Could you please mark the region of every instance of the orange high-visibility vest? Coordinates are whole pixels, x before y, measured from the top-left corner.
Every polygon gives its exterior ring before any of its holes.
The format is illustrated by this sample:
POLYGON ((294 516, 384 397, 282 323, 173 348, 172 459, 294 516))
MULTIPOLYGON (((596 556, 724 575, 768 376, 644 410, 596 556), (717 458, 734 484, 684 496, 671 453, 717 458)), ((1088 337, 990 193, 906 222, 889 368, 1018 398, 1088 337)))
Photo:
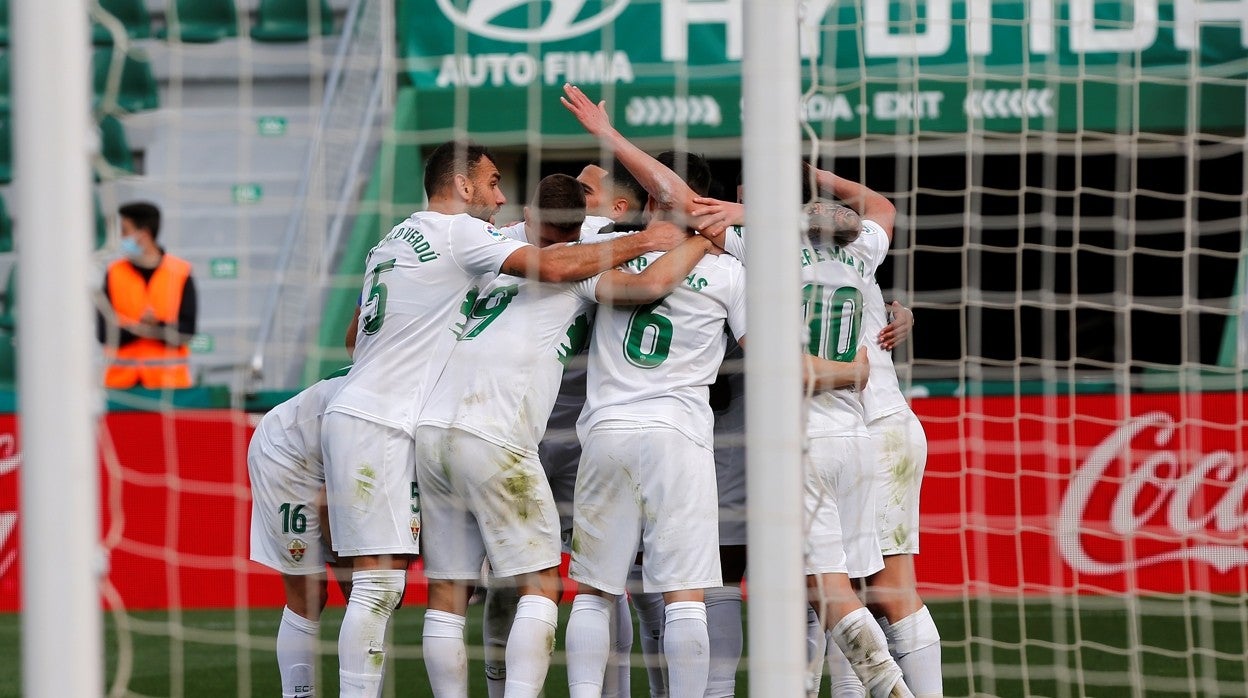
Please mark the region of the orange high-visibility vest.
MULTIPOLYGON (((137 323, 149 308, 159 321, 176 326, 185 285, 191 273, 191 265, 186 261, 165 253, 149 282, 127 261, 119 260, 108 266, 107 286, 114 311, 121 323, 137 323)), ((106 357, 109 363, 105 373, 105 385, 109 388, 127 389, 141 383, 143 387, 151 389, 192 387, 192 381, 188 364, 189 346, 170 346, 158 340, 140 338, 124 346, 106 349, 106 357)))

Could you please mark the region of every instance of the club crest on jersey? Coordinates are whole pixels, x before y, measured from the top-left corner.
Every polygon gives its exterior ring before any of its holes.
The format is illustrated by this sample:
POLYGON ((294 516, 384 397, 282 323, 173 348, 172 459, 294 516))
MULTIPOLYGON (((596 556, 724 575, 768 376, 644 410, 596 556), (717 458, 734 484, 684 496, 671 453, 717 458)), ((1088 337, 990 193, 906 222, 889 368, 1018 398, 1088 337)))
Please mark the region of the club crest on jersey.
POLYGON ((294 539, 288 544, 287 549, 292 559, 296 562, 300 562, 304 557, 307 547, 306 543, 299 539, 294 539))
POLYGON ((421 529, 421 521, 419 515, 413 515, 410 520, 410 527, 413 540, 414 541, 418 542, 421 529))

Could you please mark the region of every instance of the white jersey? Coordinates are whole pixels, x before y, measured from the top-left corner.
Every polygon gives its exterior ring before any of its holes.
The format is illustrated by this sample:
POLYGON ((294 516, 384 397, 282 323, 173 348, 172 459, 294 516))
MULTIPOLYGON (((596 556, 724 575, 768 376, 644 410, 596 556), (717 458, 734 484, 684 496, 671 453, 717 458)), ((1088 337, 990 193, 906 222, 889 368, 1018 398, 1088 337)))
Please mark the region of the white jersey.
MULTIPOLYGON (((892 358, 892 352, 881 347, 877 336, 889 322, 882 292, 875 277, 875 270, 872 268, 864 294, 863 332, 870 362, 870 375, 868 384, 860 395, 868 423, 907 408, 908 404, 900 388, 892 358)), ((887 253, 889 238, 878 223, 868 220, 863 220, 863 234, 848 247, 857 257, 872 258, 887 253), (878 248, 881 244, 884 248, 882 254, 878 248)))
POLYGON ((271 462, 284 464, 292 470, 298 470, 302 476, 323 482, 324 474, 321 441, 321 420, 327 405, 346 381, 346 375, 335 375, 314 384, 268 411, 259 421, 252 438, 253 445, 271 462))
POLYGON ((393 228, 368 254, 353 367, 344 386, 327 410, 341 412, 412 434, 419 411, 445 363, 455 339, 449 329, 469 289, 482 283, 481 275, 496 274, 507 257, 526 243, 506 238, 487 223, 465 214, 449 215, 422 210, 393 228))
POLYGON ((450 359, 432 391, 419 420, 419 424, 463 429, 506 449, 535 457, 559 388, 565 365, 588 343, 598 276, 578 282, 551 284, 501 274, 490 285, 468 293, 453 332, 457 339, 450 359))
MULTIPOLYGON (((829 360, 852 361, 861 345, 873 343, 863 330, 863 312, 866 288, 873 283, 874 273, 887 251, 887 237, 877 224, 869 226, 864 223, 860 246, 851 248, 828 244, 806 245, 801 252, 804 316, 807 326, 807 353, 829 360)), ((808 436, 867 435, 864 409, 857 391, 850 388, 818 392, 809 399, 808 436)))
MULTIPOLYGON (((590 353, 586 404, 577 426, 582 439, 594 425, 607 420, 657 424, 675 428, 703 447, 711 449, 713 417, 708 401, 708 386, 714 382, 727 342, 723 331, 725 320, 736 337, 746 337, 744 266, 731 255, 707 255, 697 264, 681 285, 660 301, 635 307, 599 307, 590 353)), ((662 253, 648 253, 628 263, 627 268, 636 274, 662 253)))

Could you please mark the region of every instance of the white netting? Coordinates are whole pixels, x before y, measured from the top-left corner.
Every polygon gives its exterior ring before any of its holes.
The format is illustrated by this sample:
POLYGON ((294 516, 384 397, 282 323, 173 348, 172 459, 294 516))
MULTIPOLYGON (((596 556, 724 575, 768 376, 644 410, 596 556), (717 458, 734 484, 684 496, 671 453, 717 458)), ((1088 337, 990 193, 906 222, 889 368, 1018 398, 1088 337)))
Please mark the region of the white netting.
MULTIPOLYGON (((896 238, 879 278, 885 294, 915 311, 915 332, 894 356, 930 440, 917 575, 942 636, 945 695, 1242 696, 1248 670, 1248 578, 1244 369, 1248 364, 1248 210, 1245 141, 1248 14, 1241 2, 1136 0, 804 2, 803 116, 824 167, 883 192, 898 208, 896 238)), ((494 146, 510 202, 499 221, 514 220, 539 177, 601 158, 557 101, 558 85, 569 79, 608 104, 617 126, 649 151, 686 149, 710 155, 720 196, 731 199, 740 161, 740 13, 742 0, 639 0, 489 3, 482 0, 403 0, 392 28, 380 2, 333 0, 334 34, 281 44, 250 38, 261 2, 237 3, 232 36, 203 43, 124 35, 127 23, 103 16, 97 110, 121 125, 104 124, 97 193, 104 216, 129 199, 152 199, 164 209, 163 245, 194 263, 201 310, 191 363, 205 392, 124 396, 106 418, 102 449, 106 546, 110 550, 108 675, 111 695, 272 695, 277 684, 273 644, 281 584, 247 562, 246 448, 252 425, 240 405, 261 410, 309 380, 305 357, 320 355, 323 294, 359 290, 359 262, 328 278, 354 233, 374 241, 387 222, 356 232, 351 225, 376 148, 378 100, 396 86, 395 122, 375 180, 378 209, 398 217, 421 205, 420 164, 430 145, 465 134, 494 146), (127 55, 151 67, 152 81, 124 70, 127 55), (398 61, 379 61, 396 29, 398 61)), ((395 620, 391 694, 426 694, 416 585, 395 620)), ((0 590, 13 589, 16 513, 0 510, 0 590)), ((334 685, 338 597, 321 629, 322 687, 334 685)), ((484 693, 478 607, 467 632, 473 696, 484 693)), ((174 1, 143 2, 152 31, 169 25, 174 1)), ((557 651, 546 695, 566 695, 566 663, 557 651)), ((0 465, 0 497, 16 502, 16 468, 0 465)), ((646 677, 634 656, 633 695, 645 695, 646 677)))

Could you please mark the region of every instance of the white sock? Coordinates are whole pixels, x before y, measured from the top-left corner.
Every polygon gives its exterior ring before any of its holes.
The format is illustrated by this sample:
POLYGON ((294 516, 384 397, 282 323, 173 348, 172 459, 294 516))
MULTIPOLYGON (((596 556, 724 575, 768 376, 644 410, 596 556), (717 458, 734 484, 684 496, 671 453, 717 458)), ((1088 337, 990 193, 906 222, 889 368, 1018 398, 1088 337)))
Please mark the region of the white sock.
POLYGON ((506 653, 507 677, 505 687, 505 698, 536 698, 543 689, 555 643, 555 633, 558 620, 558 605, 553 601, 541 595, 525 595, 519 599, 511 632, 508 638, 506 653))
POLYGON ((466 698, 468 694, 467 660, 464 639, 465 618, 452 613, 428 609, 425 614, 422 646, 430 687, 435 698, 466 698))
POLYGON ((319 622, 302 617, 288 607, 284 607, 276 641, 276 652, 281 680, 283 698, 310 698, 315 695, 315 668, 317 664, 317 647, 319 622))
POLYGON ((352 589, 340 631, 338 647, 339 652, 341 696, 345 698, 373 698, 380 695, 386 660, 385 639, 389 619, 402 597, 405 585, 406 570, 377 570, 355 571, 352 576, 352 589))
POLYGON ((735 679, 743 648, 742 609, 742 596, 740 587, 732 585, 706 589, 704 593, 710 648, 710 660, 706 698, 732 698, 735 694, 735 679))
MULTIPOLYGON (((866 694, 866 689, 854 671, 848 660, 835 641, 828 639, 826 643, 826 655, 831 693, 831 698, 864 698, 866 694)), ((830 638, 830 630, 825 637, 830 638)))
POLYGON ((806 692, 809 698, 817 698, 820 693, 822 682, 827 640, 825 630, 819 617, 812 607, 808 605, 806 634, 807 644, 807 661, 806 692))
POLYGON ((598 698, 601 693, 610 645, 609 629, 612 600, 591 594, 578 594, 574 600, 566 631, 565 640, 568 668, 569 698, 598 698))
POLYGON ((668 668, 669 694, 673 698, 701 698, 705 694, 709 673, 710 660, 706 608, 703 602, 683 601, 666 604, 663 649, 668 668))
POLYGON ((882 630, 866 608, 858 608, 845 616, 832 630, 832 638, 848 660, 855 673, 866 687, 869 694, 874 698, 915 698, 904 683, 901 670, 888 652, 887 643, 882 630))
POLYGON ((608 662, 608 668, 605 674, 602 694, 603 698, 631 698, 631 653, 633 642, 633 622, 627 594, 621 594, 617 599, 611 618, 610 629, 612 641, 608 662))
POLYGON ((655 698, 665 698, 668 694, 665 660, 663 655, 664 603, 662 595, 657 593, 637 593, 632 596, 633 605, 636 610, 642 650, 650 686, 650 697, 655 698))
POLYGON ((920 610, 886 627, 884 632, 890 650, 902 670, 906 683, 918 698, 938 698, 943 695, 943 676, 942 672, 940 636, 927 607, 923 606, 920 610))
POLYGON ((485 656, 485 671, 489 698, 504 698, 504 692, 506 676, 506 656, 507 638, 511 630, 517 604, 519 600, 518 590, 512 586, 487 587, 483 608, 483 637, 485 656))

